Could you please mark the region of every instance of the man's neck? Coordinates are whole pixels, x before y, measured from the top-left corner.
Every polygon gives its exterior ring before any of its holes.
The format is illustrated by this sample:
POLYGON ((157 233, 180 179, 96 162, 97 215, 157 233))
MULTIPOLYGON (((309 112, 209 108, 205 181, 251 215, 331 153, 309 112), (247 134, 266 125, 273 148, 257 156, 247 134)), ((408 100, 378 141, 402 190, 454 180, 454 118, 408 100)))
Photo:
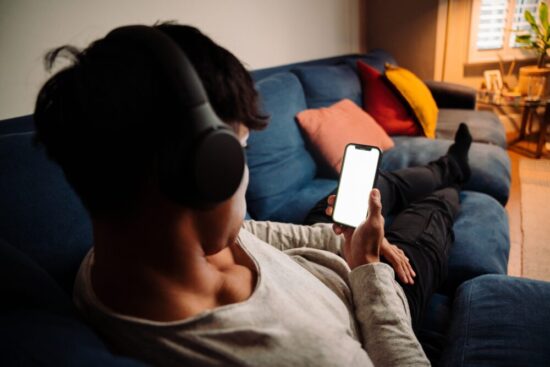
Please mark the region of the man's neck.
MULTIPOLYGON (((222 250, 212 255, 205 254, 199 235, 194 229, 192 222, 184 219, 162 218, 157 217, 146 223, 137 222, 123 226, 114 227, 109 224, 94 222, 94 253, 95 259, 91 275, 94 290, 100 300, 116 312, 128 315, 160 321, 180 320, 224 304, 242 301, 248 298, 252 292, 256 280, 252 262, 239 246, 235 245, 227 247, 221 246, 222 250)), ((222 244, 229 239, 219 238, 222 244)))

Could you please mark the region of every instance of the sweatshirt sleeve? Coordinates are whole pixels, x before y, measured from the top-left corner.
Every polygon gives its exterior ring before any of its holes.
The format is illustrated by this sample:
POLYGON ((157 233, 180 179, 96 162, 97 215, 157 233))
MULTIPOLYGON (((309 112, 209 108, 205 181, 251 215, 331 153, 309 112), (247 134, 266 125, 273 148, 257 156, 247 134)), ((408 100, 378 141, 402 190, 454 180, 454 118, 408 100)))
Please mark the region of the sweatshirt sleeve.
POLYGON ((243 223, 243 228, 247 230, 263 241, 283 251, 296 248, 305 247, 329 251, 336 254, 340 254, 340 249, 344 241, 343 236, 339 236, 334 233, 332 229, 332 225, 327 223, 320 223, 310 226, 299 225, 266 221, 256 221, 250 220, 243 223))
POLYGON ((360 326, 363 346, 376 366, 429 366, 430 364, 412 329, 410 313, 407 300, 401 287, 395 281, 393 268, 383 263, 374 263, 357 267, 349 274, 349 278, 355 310, 355 316, 360 326))

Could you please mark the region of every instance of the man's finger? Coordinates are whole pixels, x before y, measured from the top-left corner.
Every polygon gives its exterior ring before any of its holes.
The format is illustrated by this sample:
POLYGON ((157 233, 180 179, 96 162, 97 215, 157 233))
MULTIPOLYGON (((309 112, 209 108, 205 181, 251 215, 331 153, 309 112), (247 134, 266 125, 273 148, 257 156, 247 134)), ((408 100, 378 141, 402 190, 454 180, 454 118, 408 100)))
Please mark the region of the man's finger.
POLYGON ((371 215, 381 215, 382 204, 381 203, 381 198, 380 193, 378 189, 372 189, 371 193, 369 197, 369 211, 371 215))
POLYGON ((398 272, 402 281, 406 284, 410 283, 407 275, 404 269, 400 264, 398 267, 398 272))
POLYGON ((414 284, 414 280, 410 271, 411 269, 406 265, 408 264, 403 264, 404 268, 405 267, 409 281, 409 284, 414 284))
POLYGON ((407 284, 409 283, 409 278, 404 267, 402 266, 402 262, 399 260, 401 260, 397 254, 397 253, 392 250, 387 258, 387 259, 391 264, 400 280, 404 283, 407 284))
POLYGON ((331 216, 332 216, 333 211, 333 207, 332 206, 328 206, 325 210, 326 215, 331 216))
POLYGON ((407 261, 407 265, 411 274, 412 277, 416 277, 416 274, 413 269, 411 264, 408 262, 407 261))
POLYGON ((412 280, 407 272, 405 267, 401 264, 400 263, 400 268, 402 273, 405 280, 404 282, 407 284, 412 284, 412 280))
POLYGON ((336 195, 329 195, 327 199, 327 203, 330 205, 334 205, 335 201, 336 195))

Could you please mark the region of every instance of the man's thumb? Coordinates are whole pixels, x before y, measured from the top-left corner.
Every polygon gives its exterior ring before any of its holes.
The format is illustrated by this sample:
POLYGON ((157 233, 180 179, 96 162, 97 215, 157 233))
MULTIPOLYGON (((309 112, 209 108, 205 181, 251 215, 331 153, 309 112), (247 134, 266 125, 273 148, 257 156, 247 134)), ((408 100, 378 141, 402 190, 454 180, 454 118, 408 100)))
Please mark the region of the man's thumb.
POLYGON ((381 215, 382 206, 381 201, 381 197, 380 193, 378 189, 373 189, 370 194, 369 199, 369 209, 370 215, 377 215, 375 216, 381 215))

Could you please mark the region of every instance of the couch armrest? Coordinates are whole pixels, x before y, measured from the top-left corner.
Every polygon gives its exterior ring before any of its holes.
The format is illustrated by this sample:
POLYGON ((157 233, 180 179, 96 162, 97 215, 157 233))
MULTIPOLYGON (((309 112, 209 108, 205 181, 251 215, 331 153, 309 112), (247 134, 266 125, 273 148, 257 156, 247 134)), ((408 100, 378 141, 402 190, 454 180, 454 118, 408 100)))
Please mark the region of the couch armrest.
POLYGON ((430 90, 439 108, 471 109, 475 109, 476 99, 476 92, 473 88, 453 83, 433 81, 424 81, 430 90))
POLYGON ((550 282, 491 274, 481 276, 464 283, 459 287, 455 295, 446 346, 439 364, 443 366, 457 367, 476 366, 547 366, 550 359, 550 343, 547 330, 550 326, 550 282))

